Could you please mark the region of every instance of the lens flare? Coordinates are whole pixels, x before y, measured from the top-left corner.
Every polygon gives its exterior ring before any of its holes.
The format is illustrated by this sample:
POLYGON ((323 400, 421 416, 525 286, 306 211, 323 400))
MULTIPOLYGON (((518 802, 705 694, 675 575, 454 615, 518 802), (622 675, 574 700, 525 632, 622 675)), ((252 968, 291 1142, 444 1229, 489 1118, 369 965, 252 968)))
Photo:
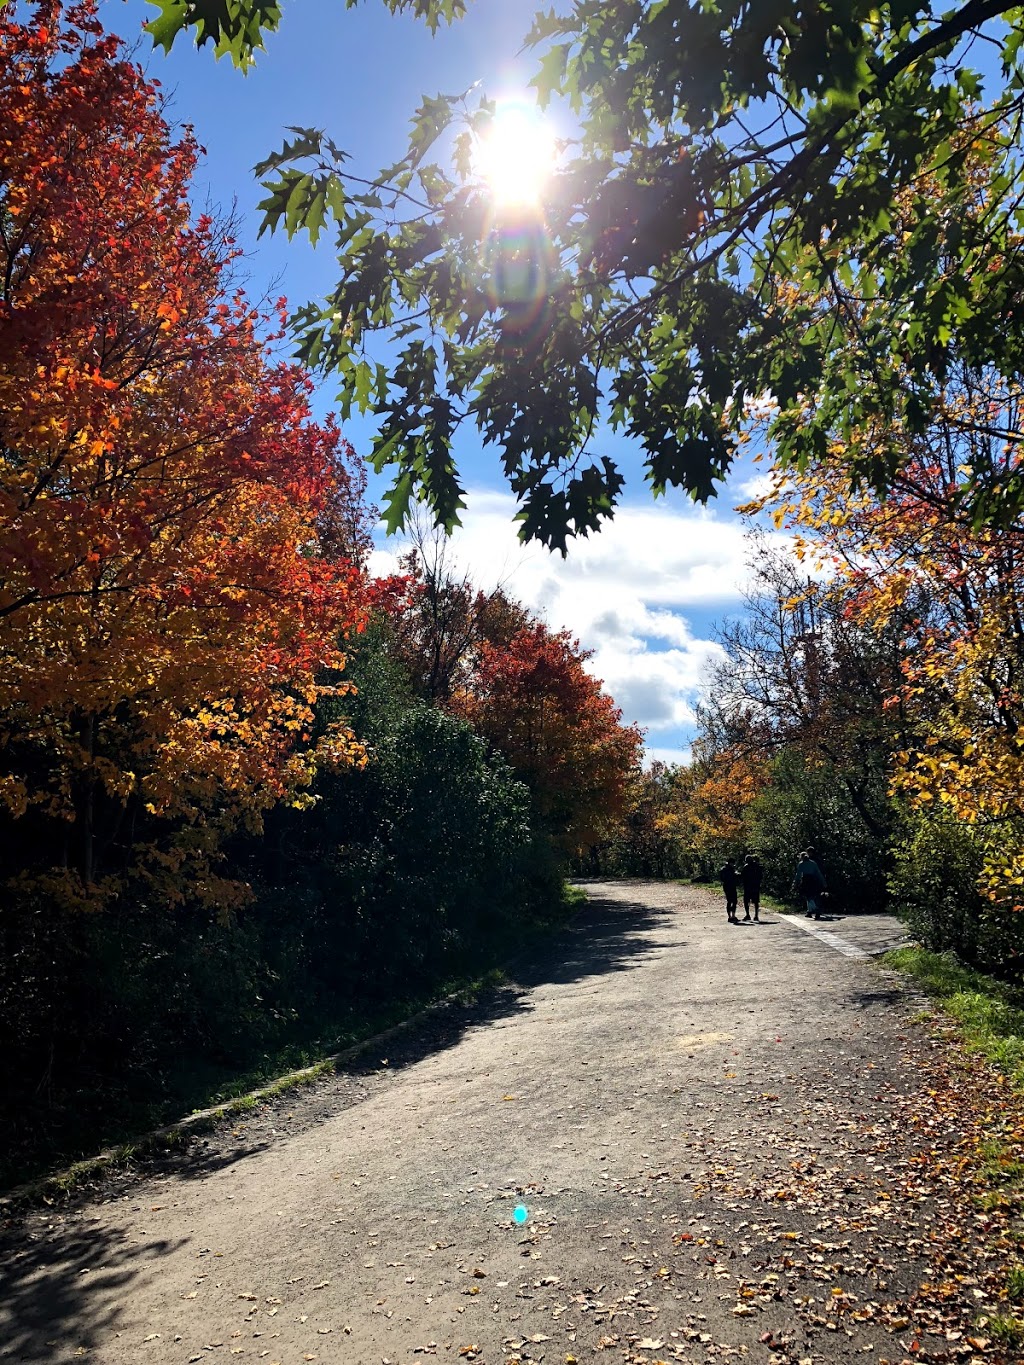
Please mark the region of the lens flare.
POLYGON ((531 214, 505 211, 486 224, 480 257, 492 306, 504 313, 506 327, 524 336, 544 324, 551 296, 551 277, 554 264, 552 243, 544 224, 531 214))
POLYGON ((513 1211, 513 1218, 516 1223, 520 1225, 524 1224, 528 1219, 528 1210, 525 1205, 520 1204, 515 1207, 513 1211))

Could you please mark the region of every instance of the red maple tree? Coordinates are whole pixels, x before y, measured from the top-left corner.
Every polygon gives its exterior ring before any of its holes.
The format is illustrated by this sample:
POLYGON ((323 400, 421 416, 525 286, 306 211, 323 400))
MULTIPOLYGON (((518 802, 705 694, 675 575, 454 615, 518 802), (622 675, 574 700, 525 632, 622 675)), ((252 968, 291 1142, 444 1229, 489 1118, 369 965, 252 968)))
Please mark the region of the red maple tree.
POLYGON ((214 876, 212 856, 224 827, 283 798, 298 800, 320 762, 359 762, 361 749, 343 725, 313 736, 314 704, 330 671, 343 666, 338 643, 362 624, 363 482, 335 426, 310 421, 309 381, 298 368, 270 363, 266 321, 229 282, 235 248, 227 230, 206 216, 193 219, 187 195, 198 149, 188 130, 175 141, 161 112, 157 90, 102 31, 91 3, 67 10, 45 3, 26 22, 0 21, 0 754, 0 805, 38 838, 35 874, 55 876, 69 896, 103 897, 144 867, 168 899, 177 899, 188 867, 191 893, 222 904, 234 890, 214 876))
POLYGON ((498 750, 530 788, 539 820, 566 853, 577 854, 606 838, 624 812, 640 761, 643 737, 637 726, 623 726, 620 710, 585 667, 589 655, 567 631, 551 632, 544 624, 530 620, 479 644, 469 685, 453 697, 451 706, 498 750))

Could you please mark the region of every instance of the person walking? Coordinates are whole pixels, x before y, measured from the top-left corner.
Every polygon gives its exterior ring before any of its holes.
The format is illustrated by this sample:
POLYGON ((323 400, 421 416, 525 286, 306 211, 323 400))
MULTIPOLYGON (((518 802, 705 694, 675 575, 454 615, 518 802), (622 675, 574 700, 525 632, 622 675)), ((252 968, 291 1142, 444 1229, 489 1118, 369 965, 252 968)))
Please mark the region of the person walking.
POLYGON ((805 849, 801 854, 794 876, 792 891, 801 893, 805 901, 807 917, 812 917, 817 920, 821 919, 822 896, 825 890, 825 878, 816 862, 805 849))
POLYGON ((743 921, 751 921, 750 911, 753 906, 753 922, 759 922, 759 903, 762 875, 762 869, 758 856, 753 854, 748 854, 745 858, 741 874, 745 912, 743 921))
POLYGON ((726 900, 727 918, 729 923, 737 923, 736 911, 737 907, 739 877, 731 857, 719 870, 719 876, 726 900))

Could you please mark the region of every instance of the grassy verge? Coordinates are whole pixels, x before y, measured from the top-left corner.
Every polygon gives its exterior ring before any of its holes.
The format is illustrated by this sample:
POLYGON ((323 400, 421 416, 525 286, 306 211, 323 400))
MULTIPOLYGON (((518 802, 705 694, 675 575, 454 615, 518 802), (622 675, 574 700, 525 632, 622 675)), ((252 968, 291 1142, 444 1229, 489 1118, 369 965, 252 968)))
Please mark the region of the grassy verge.
POLYGON ((965 1045, 997 1066, 1015 1087, 1024 1090, 1024 996, 991 978, 967 968, 947 954, 937 954, 918 947, 907 947, 887 954, 883 960, 885 964, 913 978, 959 1024, 965 1045))
POLYGON ((88 1095, 89 1107, 73 1105, 69 1096, 60 1130, 47 1133, 38 1123, 19 1124, 19 1114, 9 1110, 3 1127, 9 1136, 0 1146, 0 1197, 13 1188, 33 1185, 36 1195, 56 1198, 144 1155, 176 1146, 185 1138, 180 1122, 186 1114, 188 1132, 202 1131, 277 1094, 317 1080, 335 1070, 334 1058, 397 1026, 431 1006, 452 997, 469 1006, 507 982, 503 967, 561 929, 587 899, 584 889, 565 884, 560 899, 543 912, 518 921, 464 958, 450 975, 388 999, 353 1001, 332 1009, 322 1003, 297 1016, 280 1044, 232 1065, 201 1056, 182 1057, 180 1067, 162 1076, 157 1092, 144 1095, 122 1090, 88 1095))
MULTIPOLYGON (((961 964, 955 957, 912 946, 892 951, 883 957, 884 964, 913 979, 936 1003, 953 1024, 938 1035, 958 1038, 969 1053, 986 1058, 1017 1092, 1024 1094, 1024 994, 961 964)), ((1013 1114, 1021 1105, 1020 1097, 1009 1093, 987 1117, 987 1135, 977 1145, 974 1189, 968 1196, 980 1215, 1005 1215, 1014 1224, 1024 1204, 1024 1167, 1013 1114), (998 1117, 1005 1107, 1005 1118, 998 1117)), ((1024 1351, 1024 1265, 1016 1259, 1021 1253, 1018 1234, 1018 1250, 1004 1267, 1001 1308, 978 1319, 978 1330, 1006 1351, 1024 1351)), ((1004 1239, 996 1252, 1001 1261, 1008 1248, 1004 1239)), ((932 1021, 933 1016, 926 1013, 920 1021, 932 1021)))

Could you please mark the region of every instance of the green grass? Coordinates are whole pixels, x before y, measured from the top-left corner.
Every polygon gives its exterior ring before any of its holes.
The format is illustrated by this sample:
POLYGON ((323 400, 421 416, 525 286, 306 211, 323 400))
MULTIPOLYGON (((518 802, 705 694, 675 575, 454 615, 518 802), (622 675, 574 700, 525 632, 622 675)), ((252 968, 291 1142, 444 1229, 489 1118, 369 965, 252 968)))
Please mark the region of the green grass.
POLYGON ((1007 1274, 1006 1291, 1008 1299, 1015 1303, 1024 1303, 1024 1266, 1018 1265, 1011 1268, 1007 1274))
POLYGON ((965 967, 949 954, 937 954, 918 947, 908 947, 886 954, 885 964, 913 978, 958 1023, 966 1045, 996 1065, 1015 1087, 1024 1090, 1024 997, 998 981, 965 967))
POLYGON ((998 1314, 989 1318, 983 1329, 997 1342, 1002 1346, 1009 1349, 1018 1349, 1024 1346, 1024 1322, 1015 1317, 1003 1314, 998 1314))

